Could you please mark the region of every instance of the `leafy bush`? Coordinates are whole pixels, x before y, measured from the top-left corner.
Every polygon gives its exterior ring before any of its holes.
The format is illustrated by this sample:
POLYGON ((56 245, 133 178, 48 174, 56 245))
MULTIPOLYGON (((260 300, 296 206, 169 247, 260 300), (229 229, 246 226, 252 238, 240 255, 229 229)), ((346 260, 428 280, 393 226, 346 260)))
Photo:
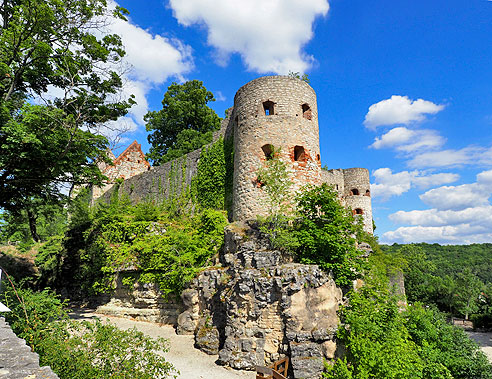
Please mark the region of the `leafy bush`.
POLYGON ((111 325, 102 323, 98 320, 81 322, 68 319, 62 303, 58 297, 49 291, 35 292, 25 289, 19 289, 17 294, 10 288, 6 288, 1 299, 13 310, 5 315, 15 333, 26 341, 40 357, 40 365, 49 365, 61 379, 96 379, 103 378, 126 379, 146 379, 174 377, 175 368, 161 356, 158 351, 167 351, 167 342, 162 339, 155 340, 134 329, 122 331, 111 325))
POLYGON ((401 308, 400 299, 390 290, 384 267, 380 266, 381 258, 371 259, 371 269, 364 278, 366 284, 356 292, 352 291, 349 295, 349 305, 342 307, 340 315, 344 325, 338 331, 339 342, 345 347, 347 352, 344 359, 339 359, 331 366, 327 365, 327 371, 323 377, 333 379, 402 378, 443 379, 492 379, 492 369, 485 356, 474 342, 467 337, 463 330, 447 324, 443 315, 436 310, 425 308, 419 303, 401 308))
POLYGON ((129 220, 121 222, 117 221, 103 225, 97 244, 105 254, 105 262, 101 271, 107 274, 104 282, 99 281, 94 284, 100 290, 107 290, 112 282, 113 275, 120 267, 133 266, 139 268, 139 276, 133 279, 145 283, 156 283, 165 295, 173 293, 179 295, 185 284, 194 278, 199 269, 207 264, 209 260, 218 250, 222 243, 226 219, 223 212, 207 209, 191 217, 183 216, 179 219, 163 221, 159 223, 141 222, 129 220))
POLYGON ((311 264, 318 264, 324 271, 333 271, 335 280, 338 285, 345 286, 350 285, 352 281, 361 275, 364 265, 364 261, 356 247, 356 237, 362 228, 360 222, 356 222, 350 212, 340 204, 337 194, 328 185, 324 184, 320 186, 308 186, 302 193, 298 201, 297 210, 299 217, 297 221, 297 237, 300 246, 297 251, 297 257, 302 263, 311 264))

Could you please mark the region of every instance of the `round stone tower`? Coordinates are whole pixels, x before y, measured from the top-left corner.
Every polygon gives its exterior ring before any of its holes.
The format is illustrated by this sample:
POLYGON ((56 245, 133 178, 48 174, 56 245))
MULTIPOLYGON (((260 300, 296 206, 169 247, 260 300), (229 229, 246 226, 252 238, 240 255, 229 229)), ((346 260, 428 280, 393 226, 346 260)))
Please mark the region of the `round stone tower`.
POLYGON ((364 230, 369 233, 373 234, 371 196, 370 189, 369 171, 364 168, 350 168, 343 170, 344 178, 344 197, 346 205, 350 208, 356 217, 362 217, 364 225, 364 230))
POLYGON ((293 184, 291 190, 293 194, 306 184, 321 184, 321 173, 318 118, 316 94, 309 84, 301 80, 285 76, 268 76, 256 79, 242 86, 235 95, 232 119, 234 126, 234 146, 233 219, 238 220, 254 219, 258 215, 268 215, 266 196, 257 179, 258 170, 271 155, 272 146, 276 149, 280 149, 280 159, 286 163, 293 184))

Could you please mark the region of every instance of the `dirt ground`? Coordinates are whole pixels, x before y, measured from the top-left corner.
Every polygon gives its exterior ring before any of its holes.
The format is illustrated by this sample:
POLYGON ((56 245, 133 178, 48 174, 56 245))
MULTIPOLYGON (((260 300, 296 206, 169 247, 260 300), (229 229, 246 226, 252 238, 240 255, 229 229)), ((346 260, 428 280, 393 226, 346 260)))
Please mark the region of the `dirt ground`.
POLYGON ((234 370, 215 364, 218 356, 214 356, 208 355, 193 347, 194 343, 194 336, 187 336, 177 335, 173 327, 168 325, 160 325, 155 323, 131 320, 125 318, 111 317, 93 313, 93 311, 88 311, 76 310, 70 316, 75 319, 90 319, 94 317, 98 317, 102 320, 109 320, 109 322, 122 329, 136 328, 144 333, 153 337, 162 337, 167 339, 170 343, 169 352, 163 354, 167 361, 173 364, 180 372, 179 378, 188 379, 222 379, 247 378, 251 379, 255 378, 255 372, 234 370))
POLYGON ((481 349, 487 356, 490 362, 492 363, 492 333, 475 332, 469 331, 467 333, 474 341, 478 343, 481 348, 481 349))

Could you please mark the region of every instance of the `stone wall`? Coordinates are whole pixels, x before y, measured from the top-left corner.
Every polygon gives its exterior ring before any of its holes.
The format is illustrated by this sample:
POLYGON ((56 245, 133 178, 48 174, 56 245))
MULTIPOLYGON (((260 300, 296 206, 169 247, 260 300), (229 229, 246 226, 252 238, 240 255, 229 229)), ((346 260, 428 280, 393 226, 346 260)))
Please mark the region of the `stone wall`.
POLYGON ((363 168, 350 168, 348 169, 340 169, 322 170, 321 176, 322 182, 331 185, 339 194, 342 204, 350 208, 356 216, 362 218, 365 232, 373 234, 372 213, 372 208, 369 173, 367 169, 363 168))
MULTIPOLYGON (((175 160, 154 167, 150 170, 126 179, 119 187, 119 193, 128 195, 131 202, 136 203, 141 201, 152 200, 159 202, 170 197, 175 197, 180 195, 184 189, 191 184, 192 179, 196 174, 202 149, 198 149, 175 160)), ((220 137, 229 138, 232 136, 232 130, 228 129, 233 126, 229 124, 230 118, 225 118, 221 124, 221 129, 215 132, 213 138, 213 143, 217 141, 220 137)), ((113 188, 107 188, 105 192, 100 197, 102 201, 108 202, 114 190, 113 188)))
POLYGON ((39 357, 37 353, 32 352, 30 347, 26 345, 25 341, 15 335, 8 324, 3 317, 0 317, 0 378, 21 379, 33 379, 37 378, 54 379, 58 379, 57 375, 53 373, 49 366, 40 367, 39 362, 39 357))
POLYGON ((321 184, 321 175, 317 103, 315 91, 305 81, 285 76, 268 76, 256 79, 241 87, 235 95, 232 119, 234 123, 234 146, 233 220, 255 219, 257 215, 265 215, 267 209, 264 192, 257 180, 257 171, 267 158, 268 152, 264 150, 270 145, 281 149, 279 156, 286 163, 293 183, 292 192, 296 192, 307 183, 321 184))
POLYGON ((337 311, 342 301, 342 291, 335 284, 332 278, 316 266, 291 263, 290 257, 279 251, 272 251, 256 229, 246 229, 246 233, 226 231, 225 245, 220 257, 223 267, 204 271, 183 294, 184 312, 179 316, 177 331, 181 334, 195 334, 196 347, 210 354, 219 354, 218 363, 238 369, 254 370, 257 365, 267 365, 284 356, 290 356, 292 378, 318 378, 323 370, 323 361, 333 359, 336 351, 335 335, 339 322, 337 311))
MULTIPOLYGON (((136 283, 130 288, 122 284, 123 272, 119 272, 116 276, 115 281, 115 289, 111 296, 110 301, 105 304, 98 307, 97 312, 108 315, 112 315, 120 317, 129 317, 137 320, 168 324, 176 324, 178 315, 183 311, 182 303, 171 297, 165 299, 156 284, 148 284, 136 283)), ((126 271, 127 275, 133 273, 126 271)))
POLYGON ((94 199, 97 198, 110 189, 114 184, 116 179, 128 179, 141 173, 149 171, 151 168, 150 164, 146 161, 145 156, 141 149, 141 145, 135 141, 127 147, 116 159, 110 151, 109 154, 110 158, 114 158, 112 164, 104 165, 104 167, 100 167, 103 174, 108 177, 108 182, 102 187, 93 188, 92 194, 94 199))

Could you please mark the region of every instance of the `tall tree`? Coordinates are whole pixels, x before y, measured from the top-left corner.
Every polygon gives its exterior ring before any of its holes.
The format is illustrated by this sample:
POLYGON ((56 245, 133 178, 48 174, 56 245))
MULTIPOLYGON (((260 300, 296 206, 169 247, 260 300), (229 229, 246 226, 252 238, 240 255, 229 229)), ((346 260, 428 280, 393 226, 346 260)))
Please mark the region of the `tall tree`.
POLYGON ((172 83, 165 94, 162 103, 163 109, 147 113, 145 117, 147 131, 151 132, 147 138, 151 146, 148 158, 153 161, 153 165, 159 165, 199 148, 212 141, 212 132, 220 128, 220 119, 213 109, 207 107, 208 102, 215 101, 213 94, 204 87, 203 82, 196 80, 192 80, 182 84, 172 83))
POLYGON ((4 0, 0 8, 2 19, 0 38, 0 207, 14 213, 23 210, 28 214, 33 238, 37 239, 33 201, 59 202, 65 198, 60 187, 61 183, 80 184, 101 184, 103 177, 96 164, 98 157, 102 156, 107 146, 107 140, 97 132, 100 126, 127 113, 128 108, 134 104, 133 97, 127 100, 118 100, 118 94, 123 83, 117 69, 125 52, 119 37, 105 32, 112 17, 124 18, 126 11, 122 7, 110 12, 105 0, 4 0), (51 100, 43 100, 48 90, 60 94, 51 100))

